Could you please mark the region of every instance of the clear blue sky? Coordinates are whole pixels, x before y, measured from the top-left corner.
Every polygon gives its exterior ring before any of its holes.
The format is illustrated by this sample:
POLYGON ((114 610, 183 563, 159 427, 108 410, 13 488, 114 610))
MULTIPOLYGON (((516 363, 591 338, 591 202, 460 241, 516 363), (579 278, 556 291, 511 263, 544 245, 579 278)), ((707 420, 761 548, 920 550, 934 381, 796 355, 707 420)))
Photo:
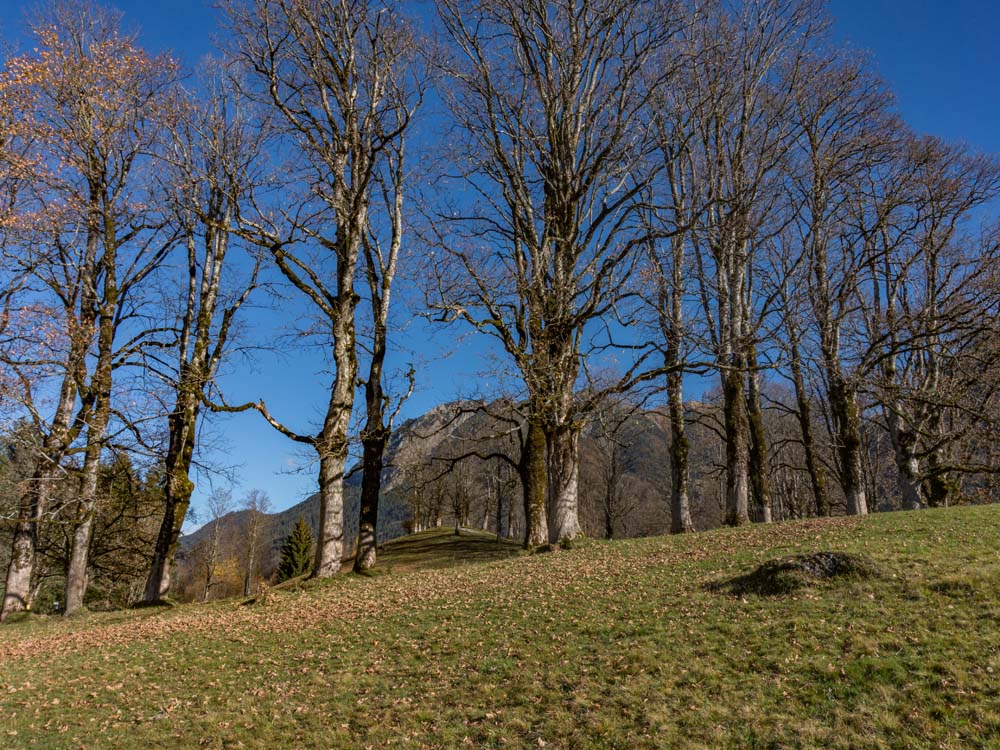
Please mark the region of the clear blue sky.
MULTIPOLYGON (((985 0, 829 0, 829 9, 836 20, 834 33, 844 44, 871 51, 876 68, 897 92, 900 112, 915 129, 1000 153, 1000 6, 985 0)), ((297 463, 295 447, 251 413, 214 421, 208 435, 212 442, 211 456, 216 462, 235 466, 241 484, 233 490, 237 497, 254 486, 267 491, 278 509, 305 499, 315 488, 312 473, 289 474, 289 467, 297 463)), ((266 397, 271 410, 302 432, 315 422, 324 404, 329 377, 318 372, 323 363, 315 356, 303 356, 286 345, 278 348, 288 353, 268 352, 257 355, 254 370, 243 368, 224 378, 231 402, 266 397)), ((413 416, 457 396, 477 396, 476 375, 486 369, 484 343, 473 338, 456 344, 454 329, 428 339, 427 327, 415 322, 396 339, 410 350, 396 358, 398 364, 420 357, 430 362, 421 367, 418 389, 403 413, 413 416)), ((115 4, 125 13, 128 25, 138 28, 143 45, 154 51, 171 50, 190 67, 212 50, 216 26, 215 11, 204 0, 120 1, 115 4)), ((34 4, 0 0, 0 39, 16 40, 23 12, 34 4)), ((258 311, 250 316, 256 336, 272 338, 282 316, 258 311)), ((208 484, 203 478, 196 493, 196 505, 207 495, 208 484)))

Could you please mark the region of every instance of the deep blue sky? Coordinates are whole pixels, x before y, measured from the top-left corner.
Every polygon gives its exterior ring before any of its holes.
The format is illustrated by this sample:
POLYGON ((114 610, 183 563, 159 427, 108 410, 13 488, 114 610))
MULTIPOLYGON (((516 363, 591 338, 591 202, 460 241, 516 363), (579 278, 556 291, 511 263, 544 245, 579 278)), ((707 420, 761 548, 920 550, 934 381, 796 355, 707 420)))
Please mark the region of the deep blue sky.
MULTIPOLYGON (((897 92, 899 110, 915 130, 969 143, 976 148, 1000 152, 1000 7, 986 0, 829 0, 836 36, 843 44, 871 51, 876 68, 897 92)), ((276 508, 284 508, 306 498, 315 488, 311 472, 288 474, 289 467, 298 463, 294 446, 252 413, 215 421, 210 433, 214 461, 235 467, 241 483, 233 489, 238 499, 250 487, 268 491, 276 508)), ((283 344, 284 355, 272 351, 257 355, 254 370, 237 370, 225 380, 231 402, 266 397, 271 410, 301 431, 306 431, 325 405, 325 388, 330 378, 316 371, 323 365, 316 357, 304 357, 283 344)), ((421 368, 417 391, 403 413, 413 416, 454 397, 478 395, 477 374, 490 368, 483 358, 485 347, 478 341, 456 342, 454 330, 428 340, 425 326, 413 324, 396 338, 410 350, 397 358, 398 364, 417 357, 429 360, 421 368)), ((189 68, 212 49, 216 26, 215 11, 204 0, 136 1, 119 0, 115 5, 125 12, 128 25, 139 29, 141 42, 152 51, 172 50, 189 68)), ((35 4, 0 0, 0 39, 16 40, 25 10, 35 4)), ((254 312, 251 321, 258 336, 272 338, 276 317, 273 313, 254 312)), ((196 506, 208 494, 209 482, 203 477, 196 492, 196 506)))

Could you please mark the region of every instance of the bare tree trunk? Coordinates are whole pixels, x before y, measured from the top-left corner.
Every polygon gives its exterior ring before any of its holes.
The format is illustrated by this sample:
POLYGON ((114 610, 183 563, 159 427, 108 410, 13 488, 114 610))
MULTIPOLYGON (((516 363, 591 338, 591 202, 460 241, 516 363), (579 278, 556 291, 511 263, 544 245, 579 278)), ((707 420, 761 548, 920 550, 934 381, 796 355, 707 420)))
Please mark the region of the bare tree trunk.
POLYGON ((800 351, 797 339, 797 332, 790 331, 789 351, 790 355, 790 366, 797 406, 797 416, 801 433, 806 466, 810 479, 816 514, 820 516, 829 516, 830 506, 826 488, 824 472, 817 459, 815 441, 812 424, 811 405, 804 378, 800 351))
POLYGON ((312 577, 320 578, 333 576, 339 573, 341 567, 343 551, 344 501, 344 477, 347 453, 347 445, 346 441, 340 446, 334 446, 320 455, 319 487, 320 503, 320 515, 314 567, 312 577))
POLYGON ((65 615, 71 615, 83 609, 88 579, 88 565, 90 544, 92 537, 100 461, 108 416, 101 417, 97 414, 108 411, 106 406, 99 406, 95 413, 95 418, 88 431, 88 443, 85 460, 81 473, 77 518, 72 538, 72 544, 65 588, 65 615))
POLYGON ((695 530, 690 510, 688 490, 688 457, 691 443, 686 436, 685 418, 682 389, 682 372, 675 370, 667 374, 668 403, 671 434, 670 454, 672 487, 671 492, 671 533, 687 533, 695 530))
POLYGON ((725 521, 727 525, 738 526, 749 522, 749 492, 747 422, 742 373, 730 370, 723 373, 724 417, 724 424, 726 432, 726 506, 725 521))
POLYGON ((494 477, 496 489, 496 495, 495 514, 494 518, 496 526, 496 535, 498 544, 502 538, 503 500, 504 492, 501 485, 500 476, 494 477))
POLYGON ((769 523, 773 520, 772 498, 770 489, 767 440, 762 408, 757 356, 755 344, 748 347, 747 359, 748 371, 747 410, 749 433, 749 456, 750 478, 753 495, 759 514, 760 522, 769 523))
MULTIPOLYGON (((71 615, 83 609, 88 577, 88 565, 94 518, 97 502, 97 490, 101 455, 103 450, 110 405, 105 397, 99 397, 99 402, 92 422, 88 430, 88 443, 85 460, 81 473, 77 518, 72 538, 72 546, 65 587, 65 615, 71 615)), ((110 375, 110 356, 106 368, 110 375)))
POLYGON ((206 572, 202 602, 208 602, 211 586, 214 579, 215 570, 217 562, 220 534, 220 524, 221 516, 217 515, 213 522, 212 540, 208 557, 206 563, 206 572))
MULTIPOLYGON (((353 262, 338 264, 338 280, 337 313, 334 318, 334 336, 333 355, 336 373, 322 434, 316 445, 320 453, 319 489, 320 493, 320 518, 315 561, 312 577, 322 578, 335 575, 340 572, 344 547, 344 478, 349 446, 348 434, 354 402, 354 389, 358 371, 355 334, 355 298, 353 292, 354 266, 353 262)), ((357 258, 359 248, 340 253, 342 257, 357 258)), ((354 236, 360 243, 360 232, 354 236)))
POLYGON ((267 506, 266 502, 260 503, 260 496, 251 496, 248 502, 250 518, 248 533, 248 542, 247 565, 244 578, 243 596, 248 597, 255 593, 256 585, 255 567, 257 567, 258 547, 261 522, 263 518, 264 510, 267 506))
POLYGON ((921 489, 919 461, 908 444, 901 444, 897 453, 898 485, 904 508, 908 510, 920 510, 923 506, 921 489))
MULTIPOLYGON (((946 468, 947 464, 944 447, 940 443, 928 452, 927 459, 928 476, 925 482, 924 494, 929 507, 947 507, 954 491, 954 486, 950 474, 946 468)), ((943 431, 943 416, 939 406, 929 419, 929 431, 934 437, 939 437, 943 431)))
POLYGON ((41 484, 42 477, 37 473, 32 478, 32 483, 39 482, 38 486, 32 487, 22 499, 17 523, 14 529, 10 559, 7 572, 2 609, 0 613, 0 622, 4 621, 13 613, 30 608, 31 585, 37 542, 37 528, 47 505, 47 492, 41 484))
POLYGON ((943 469, 944 464, 938 449, 928 455, 928 465, 929 475, 925 483, 925 492, 928 507, 948 507, 954 491, 954 487, 948 472, 943 469))
POLYGON ((382 429, 382 417, 380 413, 374 423, 371 408, 371 401, 369 398, 369 424, 377 425, 375 435, 366 431, 363 440, 363 473, 360 506, 360 516, 359 533, 354 568, 355 572, 362 572, 374 567, 376 560, 378 508, 385 449, 388 438, 387 432, 382 429))
POLYGON ((152 603, 162 600, 170 590, 173 563, 194 487, 189 477, 195 442, 195 426, 198 415, 198 404, 194 395, 185 393, 168 419, 169 439, 164 469, 166 477, 164 496, 165 509, 154 547, 150 570, 145 586, 143 603, 152 603))
POLYGON ((843 489, 846 497, 848 515, 867 515, 869 511, 864 480, 860 420, 854 395, 848 388, 839 371, 839 367, 831 371, 828 365, 829 391, 830 406, 834 421, 843 489))
POLYGON ((921 488, 919 460, 915 454, 917 438, 913 431, 904 427, 896 405, 888 410, 889 431, 897 470, 897 486, 903 508, 907 510, 920 510, 923 506, 921 488))
MULTIPOLYGON (((685 236, 679 232, 671 242, 670 266, 666 270, 657 260, 658 275, 657 314, 666 345, 664 357, 670 433, 671 496, 670 503, 671 533, 686 533, 695 531, 691 516, 688 491, 690 442, 687 437, 683 393, 682 347, 684 338, 684 326, 685 236)), ((673 151, 667 150, 673 200, 677 211, 684 205, 683 189, 686 183, 673 151)))
POLYGON ((508 497, 507 512, 506 516, 507 518, 506 537, 509 539, 513 539, 517 537, 515 525, 515 508, 514 495, 510 494, 508 497))
POLYGON ((2 623, 10 614, 29 608, 31 601, 31 580, 33 576, 38 535, 38 527, 48 508, 52 484, 67 447, 67 441, 77 389, 72 373, 67 373, 63 380, 60 397, 50 431, 45 441, 35 469, 20 502, 18 519, 15 525, 0 617, 2 623))
POLYGON ((88 576, 87 571, 95 510, 98 501, 97 494, 100 461, 104 447, 111 414, 112 375, 116 321, 119 300, 116 272, 116 239, 106 239, 102 261, 104 277, 97 348, 97 361, 89 389, 94 405, 92 417, 87 427, 87 445, 84 462, 81 472, 77 524, 73 534, 71 554, 65 589, 65 615, 72 615, 83 608, 88 576))
POLYGON ((575 538, 580 532, 578 512, 579 466, 579 429, 574 427, 553 429, 547 436, 549 496, 550 502, 548 524, 548 541, 554 545, 575 538))
POLYGON ((529 549, 546 544, 549 538, 546 502, 548 485, 547 472, 547 444, 545 430, 539 423, 529 420, 521 461, 526 524, 525 547, 529 549))
MULTIPOLYGON (((374 567, 376 561, 378 516, 385 448, 389 440, 391 427, 385 424, 385 406, 386 398, 382 387, 383 365, 387 344, 385 320, 383 315, 375 324, 372 357, 365 386, 366 402, 366 423, 362 433, 363 457, 363 468, 358 535, 354 566, 354 571, 360 573, 374 567)), ((388 302, 388 288, 385 292, 386 314, 388 302)), ((379 318, 379 309, 374 312, 379 318)), ((378 291, 373 287, 373 295, 378 291)))

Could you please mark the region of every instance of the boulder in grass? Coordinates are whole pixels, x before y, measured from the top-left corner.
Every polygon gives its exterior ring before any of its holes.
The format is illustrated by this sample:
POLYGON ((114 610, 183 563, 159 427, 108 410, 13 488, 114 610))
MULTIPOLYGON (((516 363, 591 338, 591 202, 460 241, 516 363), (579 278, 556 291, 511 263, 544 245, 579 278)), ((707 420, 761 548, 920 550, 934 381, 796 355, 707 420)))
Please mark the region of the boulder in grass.
POLYGON ((841 579, 866 579, 880 576, 879 568, 873 560, 867 556, 842 552, 823 551, 814 553, 795 555, 765 562, 752 572, 720 583, 711 584, 709 588, 728 592, 735 595, 754 594, 764 596, 774 596, 791 593, 813 582, 841 579))

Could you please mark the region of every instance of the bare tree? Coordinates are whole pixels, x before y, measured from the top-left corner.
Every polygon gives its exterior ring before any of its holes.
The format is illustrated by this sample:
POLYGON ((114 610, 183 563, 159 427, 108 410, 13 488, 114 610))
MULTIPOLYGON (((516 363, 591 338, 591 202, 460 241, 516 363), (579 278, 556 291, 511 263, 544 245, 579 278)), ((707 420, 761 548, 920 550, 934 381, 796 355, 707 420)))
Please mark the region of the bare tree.
MULTIPOLYGON (((754 253, 766 238, 776 232, 784 219, 779 210, 781 168, 793 143, 794 131, 789 118, 791 95, 805 73, 802 62, 825 25, 816 3, 797 0, 748 0, 742 3, 710 5, 704 22, 692 25, 684 40, 693 61, 681 82, 685 108, 690 112, 695 135, 690 141, 699 180, 690 185, 689 205, 706 205, 706 210, 695 215, 696 224, 691 236, 708 348, 715 356, 723 387, 726 445, 727 523, 738 524, 749 521, 751 449, 756 453, 756 477, 764 477, 766 450, 760 430, 751 435, 748 406, 759 415, 759 390, 751 378, 757 370, 755 351, 759 326, 768 309, 755 299, 754 253), (751 393, 746 393, 749 374, 751 393)), ((760 507, 770 505, 763 487, 756 487, 760 507)))
POLYGON ((644 192, 655 170, 646 120, 650 95, 669 75, 660 58, 675 31, 671 4, 620 0, 498 1, 437 0, 438 13, 456 52, 446 66, 445 98, 461 133, 454 153, 461 184, 475 199, 442 207, 435 218, 440 230, 439 245, 448 260, 437 279, 434 304, 448 321, 459 319, 498 340, 516 365, 528 404, 526 449, 529 540, 534 545, 570 539, 578 533, 578 440, 587 407, 573 398, 588 344, 584 334, 595 321, 622 311, 623 283, 630 275, 647 232, 641 220, 644 192))
POLYGON ((212 527, 211 534, 203 559, 204 581, 202 600, 207 601, 215 579, 221 545, 222 519, 233 510, 233 503, 232 492, 225 488, 219 487, 213 489, 207 500, 209 523, 212 527))
POLYGON ((270 510, 271 503, 267 493, 257 489, 252 489, 247 493, 244 503, 244 508, 248 515, 246 534, 246 564, 244 576, 243 596, 249 596, 255 594, 256 585, 260 564, 260 555, 259 546, 262 527, 270 510))
POLYGON ((596 428, 593 436, 599 455, 599 475, 602 483, 601 506, 605 538, 614 539, 618 528, 627 528, 628 519, 639 505, 638 495, 629 491, 628 476, 636 467, 630 453, 633 443, 632 426, 629 421, 635 416, 635 408, 629 408, 628 404, 611 402, 597 413, 596 428))
POLYGON ((942 429, 946 410, 962 397, 959 393, 942 391, 954 352, 966 349, 966 342, 977 339, 998 301, 995 292, 973 282, 977 277, 988 274, 997 261, 996 235, 968 236, 964 230, 979 209, 1000 195, 1000 165, 995 158, 972 154, 963 147, 950 147, 933 138, 907 138, 901 142, 889 169, 877 171, 864 194, 871 206, 865 215, 873 217, 863 237, 869 249, 870 282, 867 286, 865 338, 874 354, 879 376, 879 398, 895 459, 898 492, 905 509, 919 509, 929 502, 940 503, 947 492, 947 470, 943 452, 949 441, 942 429), (921 460, 926 459, 933 469, 925 475, 921 460), (987 240, 986 248, 979 245, 979 239, 987 240))
POLYGON ((415 372, 412 367, 407 371, 408 391, 400 397, 394 410, 389 412, 390 396, 386 390, 384 370, 389 344, 388 338, 391 294, 399 264, 404 232, 405 130, 414 109, 422 99, 426 78, 424 72, 411 65, 412 74, 408 76, 401 73, 395 103, 400 131, 396 141, 386 145, 384 161, 375 173, 389 229, 380 231, 380 222, 371 221, 363 239, 364 273, 368 288, 371 313, 371 330, 368 373, 363 382, 365 389, 365 421, 361 434, 363 467, 358 536, 354 568, 357 573, 374 567, 376 557, 378 509, 385 451, 392 433, 393 424, 402 405, 412 392, 415 382, 415 372), (387 242, 380 238, 381 234, 388 234, 387 242))
POLYGON ((272 417, 262 401, 236 409, 256 408, 282 434, 315 450, 319 461, 320 525, 313 576, 326 577, 339 572, 343 548, 343 481, 349 445, 348 433, 358 372, 355 313, 358 299, 355 289, 358 260, 373 227, 369 211, 379 172, 390 154, 401 157, 401 137, 410 123, 408 65, 414 53, 413 35, 399 14, 374 0, 347 3, 343 0, 235 0, 225 5, 236 42, 233 54, 245 71, 251 92, 276 113, 277 128, 290 150, 288 191, 298 202, 277 218, 242 216, 246 234, 267 248, 284 277, 310 304, 328 341, 335 372, 323 424, 315 435, 296 432, 272 417))
POLYGON ((226 350, 237 312, 257 285, 259 260, 255 259, 243 284, 235 283, 232 258, 227 259, 241 202, 248 200, 255 180, 254 165, 262 147, 260 132, 251 121, 246 104, 225 77, 209 71, 209 91, 204 99, 183 102, 178 108, 172 130, 172 142, 164 158, 173 200, 173 216, 186 251, 186 291, 177 334, 177 360, 173 367, 159 360, 149 365, 171 384, 174 402, 167 418, 168 432, 165 456, 165 506, 144 594, 147 604, 160 600, 169 593, 173 562, 194 486, 190 477, 203 399, 218 370, 226 350))
MULTIPOLYGON (((32 547, 28 525, 40 519, 50 476, 79 434, 85 436, 66 590, 67 615, 81 608, 86 587, 88 550, 93 527, 100 459, 114 419, 124 415, 112 405, 113 371, 133 365, 150 336, 142 315, 142 285, 156 269, 171 246, 143 175, 160 131, 165 102, 169 99, 177 69, 172 59, 148 56, 119 31, 120 15, 85 3, 55 3, 33 28, 38 50, 8 62, 10 87, 24 90, 24 117, 35 136, 33 147, 44 166, 32 178, 36 211, 28 217, 49 222, 34 233, 49 245, 33 266, 33 274, 53 295, 66 316, 61 334, 68 345, 59 402, 48 438, 33 496, 25 503, 25 533, 16 536, 19 548, 9 573, 9 599, 23 601, 22 591, 30 575, 32 547)), ((136 426, 124 419, 122 429, 131 430, 136 426)))
MULTIPOLYGON (((787 182, 799 207, 795 225, 806 270, 801 291, 806 293, 818 344, 826 402, 832 419, 833 436, 838 458, 838 472, 850 515, 866 515, 869 503, 863 479, 861 422, 858 389, 870 371, 871 357, 849 347, 850 322, 857 306, 857 292, 865 274, 866 250, 850 218, 852 201, 860 192, 866 176, 888 159, 892 132, 900 127, 886 110, 891 98, 882 83, 867 71, 863 59, 837 54, 819 54, 808 63, 813 69, 806 83, 797 89, 793 116, 800 135, 792 178, 787 182)), ((800 369, 799 332, 793 315, 786 313, 794 367, 800 369)), ((804 382, 795 384, 800 404, 805 403, 804 382)), ((800 419, 808 426, 807 418, 800 405, 800 419)))

